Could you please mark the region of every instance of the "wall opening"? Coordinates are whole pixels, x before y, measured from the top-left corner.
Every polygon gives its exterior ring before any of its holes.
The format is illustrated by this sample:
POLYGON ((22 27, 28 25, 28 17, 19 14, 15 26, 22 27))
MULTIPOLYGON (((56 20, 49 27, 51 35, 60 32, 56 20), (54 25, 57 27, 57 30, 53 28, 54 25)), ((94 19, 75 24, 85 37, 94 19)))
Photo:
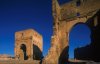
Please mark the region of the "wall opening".
POLYGON ((87 20, 86 25, 87 23, 91 30, 91 37, 90 35, 91 39, 91 43, 88 45, 80 48, 76 48, 74 51, 74 54, 75 58, 84 60, 96 62, 100 62, 100 53, 98 52, 100 49, 100 38, 99 40, 100 36, 100 27, 99 29, 100 23, 100 19, 99 21, 100 17, 100 11, 98 11, 93 17, 87 20), (97 25, 95 25, 95 22, 97 22, 97 25), (95 19, 96 19, 96 20, 95 21, 95 19))
POLYGON ((90 29, 86 24, 82 23, 77 23, 79 24, 74 25, 70 32, 69 37, 69 59, 75 59, 74 56, 74 52, 75 48, 79 48, 87 45, 90 44, 91 40, 90 36, 91 34, 91 30, 90 29))
POLYGON ((28 59, 26 51, 26 45, 24 44, 22 44, 20 48, 22 50, 23 54, 22 55, 24 56, 24 60, 27 60, 28 59))
POLYGON ((41 60, 43 57, 42 52, 38 46, 34 44, 33 45, 33 59, 36 60, 41 60))

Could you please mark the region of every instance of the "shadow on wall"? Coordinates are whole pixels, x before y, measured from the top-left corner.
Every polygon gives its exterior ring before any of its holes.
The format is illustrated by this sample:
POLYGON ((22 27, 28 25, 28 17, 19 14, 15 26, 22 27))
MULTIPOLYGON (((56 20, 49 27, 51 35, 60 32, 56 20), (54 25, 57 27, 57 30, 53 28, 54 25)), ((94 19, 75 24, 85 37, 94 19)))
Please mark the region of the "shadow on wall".
POLYGON ((39 48, 39 47, 33 44, 33 60, 42 60, 43 56, 42 52, 39 48))
POLYGON ((91 33, 92 31, 91 36, 91 44, 84 47, 78 48, 76 48, 74 52, 75 54, 74 55, 76 59, 89 60, 95 61, 96 62, 100 62, 100 51, 99 53, 100 49, 100 11, 98 12, 96 12, 98 13, 93 17, 89 19, 87 23, 90 28, 91 28, 91 33), (94 19, 95 16, 96 18, 97 15, 97 24, 98 25, 94 26, 94 21, 93 23, 94 19))
POLYGON ((68 53, 69 47, 67 47, 69 46, 65 47, 59 57, 59 61, 58 59, 59 63, 60 64, 67 64, 68 62, 68 53))

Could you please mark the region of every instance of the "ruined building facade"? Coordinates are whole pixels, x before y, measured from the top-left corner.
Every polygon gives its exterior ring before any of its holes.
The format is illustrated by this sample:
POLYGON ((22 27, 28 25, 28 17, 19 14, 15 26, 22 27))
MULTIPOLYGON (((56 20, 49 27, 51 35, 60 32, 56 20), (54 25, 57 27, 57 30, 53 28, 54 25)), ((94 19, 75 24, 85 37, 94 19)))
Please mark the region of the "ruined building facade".
POLYGON ((98 11, 95 15, 95 16, 90 19, 89 20, 91 23, 89 26, 91 30, 91 37, 90 35, 91 39, 91 43, 88 45, 80 48, 76 48, 74 52, 75 52, 74 57, 78 59, 87 60, 91 60, 96 62, 100 62, 100 51, 99 53, 100 47, 100 11, 98 11), (96 24, 97 25, 92 25, 95 24, 91 21, 97 21, 96 24), (96 15, 96 18, 93 18, 95 17, 96 15))
POLYGON ((15 59, 20 60, 41 60, 43 56, 42 54, 43 48, 42 49, 43 44, 43 40, 42 35, 39 34, 39 33, 32 29, 26 29, 28 30, 19 31, 15 33, 15 59))
MULTIPOLYGON (((68 61, 68 57, 69 41, 69 34, 72 28, 76 25, 82 23, 88 25, 93 33, 91 34, 94 34, 94 31, 97 30, 96 32, 99 36, 98 32, 99 34, 100 32, 99 28, 95 28, 95 27, 99 27, 100 26, 99 22, 100 24, 100 15, 97 14, 100 14, 100 0, 73 0, 67 3, 60 5, 59 6, 59 2, 56 0, 52 0, 52 9, 53 21, 54 19, 53 24, 53 34, 51 38, 51 47, 48 52, 47 56, 43 59, 43 64, 63 64, 67 62, 68 61)), ((95 46, 93 47, 98 47, 94 49, 95 50, 99 48, 100 48, 100 44, 96 43, 95 42, 95 41, 94 38, 90 38, 94 41, 93 43, 98 44, 98 46, 99 47, 95 46)), ((92 56, 96 56, 95 54, 98 53, 96 54, 100 54, 95 51, 94 51, 94 55, 92 56)), ((99 39, 97 36, 93 36, 98 39, 95 40, 99 40, 100 36, 99 39)), ((98 42, 100 43, 100 41, 98 42)), ((99 56, 98 58, 100 58, 99 56)))

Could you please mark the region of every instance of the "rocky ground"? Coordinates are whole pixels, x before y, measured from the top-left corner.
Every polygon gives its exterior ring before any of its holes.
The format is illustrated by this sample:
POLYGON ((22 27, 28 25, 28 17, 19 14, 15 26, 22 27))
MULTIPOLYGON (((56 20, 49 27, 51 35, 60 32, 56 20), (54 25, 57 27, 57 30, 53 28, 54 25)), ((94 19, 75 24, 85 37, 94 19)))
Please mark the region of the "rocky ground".
POLYGON ((0 60, 0 64, 39 64, 40 61, 32 60, 27 60, 25 61, 23 60, 24 61, 20 60, 22 61, 16 60, 0 60))
MULTIPOLYGON (((0 60, 0 64, 40 64, 40 61, 34 60, 25 60, 27 61, 21 60, 22 61, 18 60, 0 60)), ((72 60, 68 63, 66 64, 100 64, 100 62, 87 61, 81 61, 83 60, 79 61, 72 61, 72 60)))

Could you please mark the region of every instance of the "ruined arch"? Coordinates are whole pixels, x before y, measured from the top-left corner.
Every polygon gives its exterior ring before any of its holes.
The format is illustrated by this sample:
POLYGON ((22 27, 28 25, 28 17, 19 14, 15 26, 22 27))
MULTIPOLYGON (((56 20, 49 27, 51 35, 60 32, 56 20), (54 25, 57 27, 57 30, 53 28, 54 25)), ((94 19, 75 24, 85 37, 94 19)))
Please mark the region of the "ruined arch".
MULTIPOLYGON (((85 24, 87 27, 88 25, 88 27, 90 30, 91 32, 91 29, 88 24, 81 21, 76 22, 71 24, 67 23, 69 24, 65 23, 67 24, 64 23, 64 26, 70 26, 68 28, 64 27, 66 28, 62 27, 62 29, 61 33, 64 33, 62 34, 61 34, 59 44, 57 45, 60 45, 60 52, 59 50, 60 54, 58 57, 58 63, 61 64, 65 64, 63 63, 67 64, 69 62, 68 57, 69 59, 69 53, 68 55, 69 49, 69 42, 70 44, 69 39, 69 33, 71 32, 72 28, 78 24, 85 24), (66 29, 67 29, 67 30, 66 31, 66 29), (64 32, 64 30, 65 30, 65 31, 64 32)), ((73 22, 73 21, 72 20, 72 22, 73 22)), ((86 22, 86 21, 85 20, 85 22, 86 22)))
MULTIPOLYGON (((83 47, 89 45, 91 43, 91 28, 86 23, 82 23, 82 22, 77 23, 71 28, 71 30, 69 31, 69 52, 68 53, 69 53, 69 56, 68 59, 75 59, 75 54, 74 54, 74 51, 76 48, 83 47), (86 30, 84 28, 86 28, 86 30), (84 32, 84 31, 86 31, 84 32), (80 37, 80 36, 82 36, 80 37), (82 39, 80 40, 80 39, 82 39), (82 29, 83 28, 83 29, 82 29), (79 30, 79 31, 78 30, 79 30), (85 34, 86 33, 86 34, 85 34), (72 38, 72 39, 71 38, 72 38), (83 43, 84 43, 84 44, 83 43), (83 44, 83 45, 82 44, 83 44), (81 46, 80 45, 81 45, 81 46)), ((83 51, 84 52, 84 51, 83 51)))
POLYGON ((33 59, 37 60, 41 60, 43 57, 43 56, 42 52, 36 44, 32 44, 33 48, 33 52, 34 56, 33 54, 33 59))
POLYGON ((20 45, 21 52, 22 54, 19 55, 23 58, 23 60, 27 60, 29 58, 27 57, 27 48, 25 44, 22 44, 20 45), (21 55, 22 55, 22 56, 21 55))
POLYGON ((19 31, 15 33, 15 59, 20 60, 39 60, 43 59, 41 58, 42 52, 42 45, 43 40, 42 39, 42 35, 41 35, 34 30, 32 29, 26 29, 28 30, 19 31), (33 56, 37 54, 39 57, 37 57, 33 59, 33 56), (37 50, 41 51, 41 54, 40 52, 36 52, 37 50), (37 53, 33 53, 33 51, 35 52, 37 53), (32 45, 35 44, 35 46, 32 45), (38 47, 36 48, 33 47, 38 47))
POLYGON ((89 21, 85 22, 87 23, 91 30, 91 44, 81 48, 77 48, 75 51, 75 54, 79 54, 75 56, 77 57, 75 58, 79 59, 88 60, 92 60, 96 62, 100 62, 100 54, 99 56, 100 53, 97 51, 100 49, 100 45, 99 41, 100 43, 99 37, 100 39, 100 27, 99 29, 100 25, 100 9, 94 16, 87 20, 89 21), (85 51, 86 54, 84 54, 80 53, 80 49, 81 50, 85 51))
POLYGON ((19 41, 21 42, 17 41, 16 40, 15 49, 15 58, 18 60, 28 60, 29 59, 29 55, 30 49, 29 51, 30 47, 27 47, 30 45, 28 44, 24 41, 25 42, 19 41))
MULTIPOLYGON (((69 34, 72 28, 76 25, 82 23, 87 25, 91 31, 91 44, 86 46, 86 47, 76 49, 75 52, 75 58, 85 60, 95 61, 99 61, 100 62, 98 58, 100 58, 100 54, 99 56, 98 51, 95 50, 98 49, 96 50, 100 49, 99 46, 100 46, 98 38, 100 35, 98 32, 100 32, 99 30, 100 28, 97 26, 100 26, 100 23, 99 22, 100 20, 97 20, 100 18, 100 14, 99 16, 100 12, 100 11, 97 11, 95 14, 90 17, 86 18, 88 17, 77 18, 77 20, 74 20, 67 22, 64 23, 62 29, 66 30, 65 31, 65 33, 68 33, 67 38, 66 36, 67 40, 64 42, 66 43, 62 43, 65 45, 61 45, 63 44, 60 42, 59 43, 61 47, 62 51, 60 54, 61 57, 62 55, 62 59, 60 60, 64 60, 60 62, 60 64, 63 63, 69 62, 65 60, 68 60, 68 56, 69 56, 67 53, 69 52, 63 52, 67 50, 68 50, 69 46, 69 34), (87 54, 83 54, 79 53, 81 52, 82 49, 84 52, 85 53, 87 54), (64 28, 64 26, 69 26, 66 28, 64 28), (65 53, 67 55, 65 55, 61 53, 65 53), (62 48, 63 46, 65 48, 62 48), (96 34, 94 33, 97 32, 96 34), (94 44, 97 43, 99 44, 94 44), (94 48, 95 47, 97 48, 94 48)), ((63 37, 62 38, 64 39, 66 38, 63 38, 64 36, 63 34, 63 37)), ((64 33, 64 31, 62 32, 60 33, 64 33)), ((61 39, 61 35, 60 37, 61 39)))
MULTIPOLYGON (((67 62, 68 62, 68 52, 67 51, 63 54, 67 54, 67 55, 62 55, 62 54, 65 49, 67 50, 69 48, 69 33, 71 29, 75 24, 80 23, 80 22, 85 23, 89 26, 92 31, 92 39, 95 43, 95 39, 96 40, 100 42, 98 37, 100 37, 97 35, 100 35, 99 32, 100 32, 99 30, 100 28, 98 28, 100 25, 100 18, 99 20, 100 16, 100 0, 91 0, 85 1, 79 0, 81 1, 81 5, 80 6, 76 6, 77 0, 72 0, 71 2, 63 4, 64 5, 59 5, 58 1, 56 0, 52 0, 52 13, 54 22, 53 23, 53 34, 51 40, 51 44, 52 44, 50 49, 49 50, 48 55, 44 58, 43 62, 46 63, 44 62, 48 62, 52 64, 61 64, 67 62), (95 32, 96 32, 98 33, 94 35, 95 32), (54 58, 51 57, 53 56, 54 58), (60 60, 58 59, 61 58, 60 60), (52 59, 54 60, 49 60, 52 59), (78 13, 80 14, 77 14, 78 13)), ((93 44, 92 42, 91 46, 89 46, 89 49, 94 50, 98 49, 100 47, 100 43, 98 47, 97 44, 93 45, 93 44), (96 46, 96 49, 94 49, 90 47, 94 46, 96 46)), ((97 51, 96 52, 94 51, 90 51, 88 52, 94 53, 90 55, 89 59, 93 60, 96 55, 95 55, 97 51), (92 56, 94 57, 91 57, 92 56)), ((100 59, 100 55, 97 53, 99 57, 100 59)), ((87 59, 86 55, 84 59, 87 59)))

